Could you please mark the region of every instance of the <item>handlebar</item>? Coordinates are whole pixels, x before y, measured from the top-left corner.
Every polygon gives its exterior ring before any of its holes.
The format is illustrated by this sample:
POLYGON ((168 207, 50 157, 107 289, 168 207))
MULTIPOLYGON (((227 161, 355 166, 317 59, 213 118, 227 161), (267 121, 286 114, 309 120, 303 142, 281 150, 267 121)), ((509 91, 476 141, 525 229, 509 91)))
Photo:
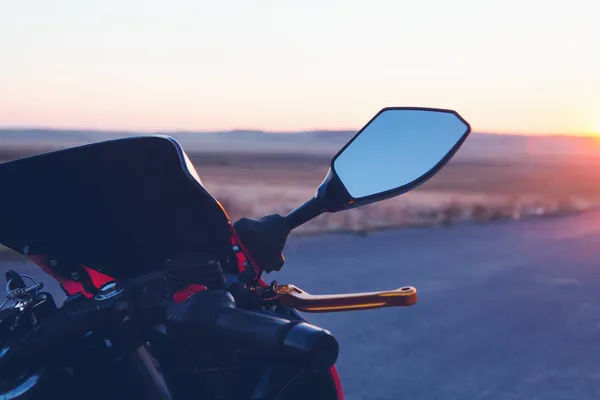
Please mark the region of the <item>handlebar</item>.
POLYGON ((259 313, 235 308, 235 301, 229 293, 224 291, 205 291, 196 294, 186 302, 171 305, 167 311, 167 321, 174 323, 184 323, 225 336, 243 347, 248 347, 258 349, 275 358, 308 367, 327 368, 332 366, 337 359, 339 348, 337 341, 328 331, 304 322, 288 320, 259 313))
MULTIPOLYGON (((328 331, 302 321, 293 321, 256 312, 238 309, 231 294, 222 290, 208 290, 197 293, 181 304, 172 303, 159 310, 151 306, 144 314, 152 314, 153 323, 163 322, 177 324, 185 328, 198 329, 227 337, 231 341, 243 348, 259 350, 266 356, 301 367, 327 369, 336 362, 339 350, 338 342, 328 331)), ((135 310, 142 311, 130 303, 132 299, 130 295, 121 296, 121 289, 112 296, 101 296, 94 299, 83 299, 60 309, 57 313, 42 324, 41 329, 33 330, 27 338, 21 337, 25 345, 12 348, 11 355, 19 354, 32 358, 43 352, 48 354, 49 348, 59 352, 62 347, 56 344, 63 342, 70 342, 90 331, 98 329, 112 334, 117 331, 126 336, 128 329, 121 328, 121 323, 130 319, 124 318, 135 310)), ((0 369, 13 357, 2 357, 0 369)), ((138 323, 147 319, 141 314, 134 318, 138 323)))

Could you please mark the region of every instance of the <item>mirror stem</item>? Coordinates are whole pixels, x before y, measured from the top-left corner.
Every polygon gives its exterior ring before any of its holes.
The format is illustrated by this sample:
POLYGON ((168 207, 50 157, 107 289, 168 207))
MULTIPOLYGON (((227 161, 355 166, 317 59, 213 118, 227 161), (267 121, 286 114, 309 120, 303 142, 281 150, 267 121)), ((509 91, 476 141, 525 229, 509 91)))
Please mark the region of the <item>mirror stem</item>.
POLYGON ((322 205, 320 200, 314 197, 309 200, 300 206, 293 210, 288 214, 284 217, 288 225, 290 230, 292 230, 318 216, 324 212, 322 205))

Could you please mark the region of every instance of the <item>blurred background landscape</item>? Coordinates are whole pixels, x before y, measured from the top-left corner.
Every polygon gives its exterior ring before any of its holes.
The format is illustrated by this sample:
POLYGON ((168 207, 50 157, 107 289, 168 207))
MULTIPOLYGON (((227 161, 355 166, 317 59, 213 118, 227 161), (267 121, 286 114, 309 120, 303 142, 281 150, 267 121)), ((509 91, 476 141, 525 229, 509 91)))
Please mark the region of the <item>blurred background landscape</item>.
MULTIPOLYGON (((555 135, 505 135, 486 133, 472 133, 466 143, 448 165, 439 174, 416 190, 399 197, 343 213, 323 215, 298 229, 298 233, 312 233, 330 231, 351 231, 363 234, 376 229, 424 226, 446 226, 461 222, 486 223, 496 221, 567 215, 597 209, 600 205, 600 139, 593 136, 555 135)), ((354 135, 355 131, 319 131, 289 132, 243 131, 214 132, 156 132, 174 137, 189 155, 206 187, 225 207, 233 220, 246 216, 255 218, 274 213, 287 213, 313 195, 327 172, 330 158, 354 135)), ((0 129, 0 160, 4 161, 37 153, 106 140, 149 133, 102 131, 71 131, 40 129, 0 129)))

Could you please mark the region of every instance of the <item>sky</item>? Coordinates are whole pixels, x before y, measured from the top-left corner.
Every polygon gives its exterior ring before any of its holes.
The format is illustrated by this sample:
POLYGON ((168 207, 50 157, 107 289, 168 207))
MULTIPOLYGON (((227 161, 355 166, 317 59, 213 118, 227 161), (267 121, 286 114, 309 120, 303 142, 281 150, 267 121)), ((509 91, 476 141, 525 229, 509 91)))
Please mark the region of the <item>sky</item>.
POLYGON ((252 129, 287 131, 314 129, 358 129, 384 106, 419 106, 455 109, 478 131, 514 133, 558 133, 563 134, 600 133, 600 2, 596 0, 560 2, 529 0, 428 0, 359 0, 219 0, 0 0, 0 126, 142 130, 146 131, 252 129))

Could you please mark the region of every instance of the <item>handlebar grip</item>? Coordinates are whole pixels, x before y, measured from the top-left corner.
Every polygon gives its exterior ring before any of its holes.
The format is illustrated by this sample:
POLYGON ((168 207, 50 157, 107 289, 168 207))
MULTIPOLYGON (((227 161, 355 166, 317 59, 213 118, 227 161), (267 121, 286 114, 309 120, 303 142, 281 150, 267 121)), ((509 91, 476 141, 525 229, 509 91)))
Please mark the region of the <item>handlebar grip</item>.
POLYGON ((328 331, 305 322, 292 321, 255 312, 236 309, 233 297, 225 291, 205 291, 196 294, 185 302, 171 306, 167 312, 167 319, 172 322, 188 323, 227 337, 241 346, 259 349, 278 359, 296 363, 306 367, 328 368, 332 366, 337 359, 339 348, 337 341, 328 331))
POLYGON ((238 340, 241 344, 260 348, 264 351, 271 353, 278 358, 311 367, 326 368, 331 367, 337 359, 339 348, 337 341, 328 331, 305 322, 291 321, 254 312, 231 308, 219 310, 220 314, 217 318, 217 326, 222 333, 231 335, 234 340, 238 340))

